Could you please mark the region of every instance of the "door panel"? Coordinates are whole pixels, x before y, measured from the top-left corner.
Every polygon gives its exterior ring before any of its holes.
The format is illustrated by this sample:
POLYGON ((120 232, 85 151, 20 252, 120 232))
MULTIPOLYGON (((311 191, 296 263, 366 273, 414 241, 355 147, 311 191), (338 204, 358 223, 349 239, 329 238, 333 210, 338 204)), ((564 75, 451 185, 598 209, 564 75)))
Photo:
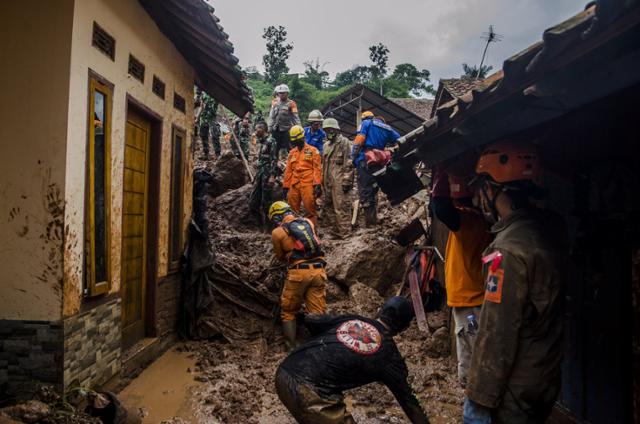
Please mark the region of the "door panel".
POLYGON ((148 193, 150 130, 151 126, 149 121, 130 111, 127 116, 124 163, 123 206, 122 237, 122 303, 123 343, 125 347, 133 344, 144 336, 146 261, 147 254, 146 245, 146 232, 148 193))

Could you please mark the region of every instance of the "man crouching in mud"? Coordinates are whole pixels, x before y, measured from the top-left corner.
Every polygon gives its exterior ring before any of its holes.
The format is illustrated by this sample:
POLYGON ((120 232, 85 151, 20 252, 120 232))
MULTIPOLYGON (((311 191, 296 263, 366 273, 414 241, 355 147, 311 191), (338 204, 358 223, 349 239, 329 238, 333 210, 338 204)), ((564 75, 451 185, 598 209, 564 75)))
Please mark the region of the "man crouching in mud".
POLYGON ((408 371, 405 363, 392 337, 407 328, 415 315, 409 301, 401 297, 392 297, 381 307, 376 320, 356 315, 306 315, 305 324, 313 338, 290 353, 280 365, 276 372, 276 388, 279 398, 299 423, 320 424, 343 424, 356 423, 344 404, 343 391, 353 389, 374 382, 381 382, 388 387, 412 423, 429 423, 428 419, 407 380, 408 371))

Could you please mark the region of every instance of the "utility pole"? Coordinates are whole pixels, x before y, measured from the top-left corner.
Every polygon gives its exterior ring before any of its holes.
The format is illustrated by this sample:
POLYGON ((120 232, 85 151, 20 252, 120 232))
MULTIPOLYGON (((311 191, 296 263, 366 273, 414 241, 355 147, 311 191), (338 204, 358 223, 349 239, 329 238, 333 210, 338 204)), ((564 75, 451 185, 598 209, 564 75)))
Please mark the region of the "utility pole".
POLYGON ((485 40, 486 44, 483 53, 480 65, 477 71, 475 79, 477 80, 481 74, 489 45, 493 42, 497 42, 502 41, 503 36, 499 34, 495 33, 493 25, 489 25, 489 31, 484 33, 481 38, 485 40))

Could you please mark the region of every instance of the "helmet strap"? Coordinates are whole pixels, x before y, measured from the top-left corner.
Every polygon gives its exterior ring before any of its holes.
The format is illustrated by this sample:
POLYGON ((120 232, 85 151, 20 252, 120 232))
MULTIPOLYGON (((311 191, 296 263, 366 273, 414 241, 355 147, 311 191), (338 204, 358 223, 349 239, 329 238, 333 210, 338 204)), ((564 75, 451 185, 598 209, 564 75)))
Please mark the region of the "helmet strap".
MULTIPOLYGON (((494 222, 496 222, 499 220, 499 216, 496 205, 497 198, 501 191, 502 191, 500 186, 495 185, 493 186, 497 188, 494 195, 491 198, 489 195, 486 188, 486 184, 482 184, 481 188, 482 194, 487 204, 489 211, 494 222)), ((491 183, 485 180, 488 184, 492 184, 491 183)))

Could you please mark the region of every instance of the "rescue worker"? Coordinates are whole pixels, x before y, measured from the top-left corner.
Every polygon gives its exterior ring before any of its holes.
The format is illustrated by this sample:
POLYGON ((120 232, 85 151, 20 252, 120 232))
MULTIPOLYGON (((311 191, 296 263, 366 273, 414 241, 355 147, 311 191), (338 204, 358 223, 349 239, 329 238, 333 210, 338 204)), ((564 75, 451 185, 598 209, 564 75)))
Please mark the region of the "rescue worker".
MULTIPOLYGON (((250 126, 249 117, 245 117, 241 119, 237 117, 234 123, 234 132, 240 145, 241 150, 244 156, 247 161, 249 160, 249 148, 251 137, 252 132, 250 126)), ((241 159, 240 150, 238 149, 237 144, 235 138, 230 140, 233 153, 239 159, 241 159)))
POLYGON ((280 159, 281 151, 284 150, 286 155, 290 149, 289 131, 295 125, 300 125, 300 119, 298 113, 298 109, 295 101, 289 99, 289 88, 286 84, 282 84, 275 87, 276 96, 272 101, 268 119, 269 129, 277 143, 278 149, 278 156, 280 159))
POLYGON ((322 130, 323 117, 322 113, 318 110, 314 110, 309 113, 308 118, 309 125, 304 128, 306 143, 316 148, 322 157, 323 151, 324 140, 326 139, 326 133, 322 130))
POLYGON ((375 117, 373 113, 369 111, 364 111, 361 116, 362 123, 358 129, 354 142, 352 154, 352 161, 357 170, 357 178, 360 201, 360 203, 363 208, 366 226, 370 227, 377 224, 377 199, 378 187, 374 177, 365 160, 365 151, 372 149, 384 150, 388 146, 395 145, 400 137, 399 133, 380 119, 375 117))
POLYGON ((258 155, 257 170, 253 184, 253 188, 249 200, 249 207, 251 212, 256 218, 264 230, 269 223, 268 216, 268 211, 270 206, 273 201, 273 190, 278 170, 276 153, 277 147, 274 139, 269 134, 266 122, 258 122, 255 127, 255 131, 256 139, 260 146, 258 155))
POLYGON ((296 315, 300 310, 304 301, 306 312, 321 314, 326 311, 326 284, 327 280, 324 257, 313 223, 308 219, 296 216, 291 208, 286 202, 278 201, 271 205, 269 212, 269 219, 277 226, 272 232, 272 242, 276 258, 289 266, 280 301, 282 326, 286 344, 288 349, 292 349, 295 345, 296 339, 296 315))
POLYGON ((447 303, 452 309, 456 339, 456 350, 458 362, 458 377, 461 385, 465 387, 473 348, 477 332, 477 325, 484 296, 484 281, 482 277, 482 253, 492 240, 481 211, 473 207, 472 199, 473 194, 468 187, 469 179, 451 176, 438 168, 434 173, 431 207, 434 215, 450 230, 446 246, 445 281, 447 296, 447 303))
POLYGON ((559 394, 563 345, 562 328, 563 310, 562 303, 568 261, 567 232, 561 218, 551 212, 538 209, 530 203, 530 198, 539 196, 541 189, 537 182, 540 174, 538 154, 535 147, 522 143, 500 142, 487 147, 481 155, 476 166, 478 178, 476 191, 485 217, 494 224, 490 230, 496 237, 485 251, 482 261, 485 291, 478 332, 469 371, 464 410, 464 423, 545 423, 559 394))
POLYGON ((323 129, 326 133, 327 140, 322 161, 322 174, 324 199, 322 221, 325 226, 336 236, 341 238, 348 234, 350 227, 350 216, 351 200, 349 194, 353 187, 354 169, 350 164, 351 142, 340 133, 340 128, 337 120, 333 118, 328 118, 323 121, 323 129))
POLYGON ((398 350, 393 338, 408 327, 414 315, 410 302, 402 297, 393 297, 386 302, 379 311, 377 319, 371 319, 358 315, 343 315, 339 316, 321 315, 305 315, 305 324, 313 338, 289 354, 276 370, 276 390, 280 399, 297 421, 304 424, 356 423, 344 404, 343 392, 374 382, 380 382, 390 390, 412 423, 429 423, 428 419, 407 380, 408 374, 405 362, 398 350))
POLYGON ((290 137, 293 147, 289 153, 285 170, 283 182, 283 196, 296 214, 300 214, 302 204, 305 210, 305 217, 309 219, 317 226, 316 198, 322 196, 322 172, 321 157, 317 149, 307 144, 305 141, 304 129, 298 125, 294 125, 290 131, 290 137))
MULTIPOLYGON (((208 160, 209 158, 209 144, 210 130, 217 124, 216 120, 218 104, 214 99, 205 92, 202 92, 202 108, 199 117, 199 133, 203 148, 203 159, 208 160)), ((219 135, 216 139, 215 134, 213 134, 212 141, 216 157, 219 157, 221 152, 221 147, 219 141, 219 135)))

